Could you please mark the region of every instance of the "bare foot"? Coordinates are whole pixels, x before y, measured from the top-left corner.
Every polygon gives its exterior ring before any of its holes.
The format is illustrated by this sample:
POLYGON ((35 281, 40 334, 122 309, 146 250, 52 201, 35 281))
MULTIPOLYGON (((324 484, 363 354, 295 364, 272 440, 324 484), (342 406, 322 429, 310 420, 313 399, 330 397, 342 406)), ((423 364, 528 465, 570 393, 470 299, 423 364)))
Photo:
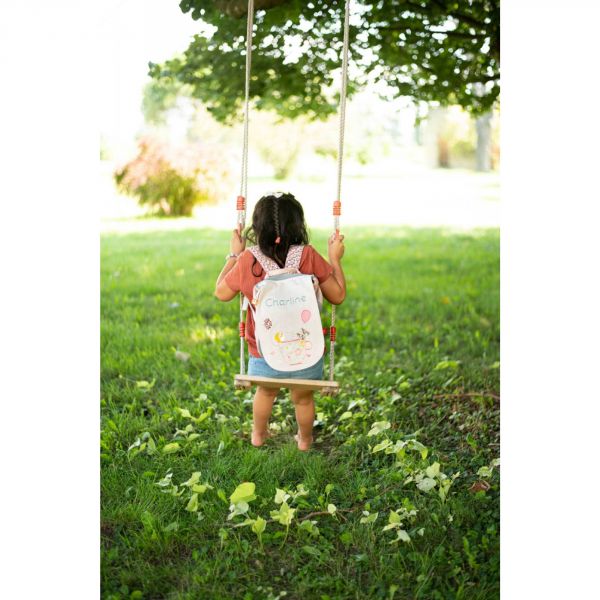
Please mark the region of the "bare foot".
POLYGON ((294 435, 296 442, 297 440, 298 449, 302 451, 307 451, 309 450, 311 446, 313 441, 313 437, 311 436, 307 439, 303 438, 298 434, 294 435))
POLYGON ((272 433, 268 430, 264 432, 260 433, 253 430, 251 437, 251 442, 253 446, 258 447, 262 446, 268 438, 272 437, 272 433))

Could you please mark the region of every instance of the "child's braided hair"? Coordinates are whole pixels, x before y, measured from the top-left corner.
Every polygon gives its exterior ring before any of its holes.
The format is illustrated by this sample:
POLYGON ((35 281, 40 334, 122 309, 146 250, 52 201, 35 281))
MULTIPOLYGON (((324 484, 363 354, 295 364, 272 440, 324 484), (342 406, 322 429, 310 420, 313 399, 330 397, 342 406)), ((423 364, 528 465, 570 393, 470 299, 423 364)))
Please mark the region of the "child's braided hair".
MULTIPOLYGON (((293 245, 306 245, 310 242, 302 206, 291 193, 272 193, 261 197, 254 209, 252 217, 252 223, 245 232, 246 238, 257 245, 264 254, 275 261, 280 267, 284 267, 289 248, 293 245)), ((255 260, 252 268, 255 276, 260 276, 261 273, 254 273, 255 260)))

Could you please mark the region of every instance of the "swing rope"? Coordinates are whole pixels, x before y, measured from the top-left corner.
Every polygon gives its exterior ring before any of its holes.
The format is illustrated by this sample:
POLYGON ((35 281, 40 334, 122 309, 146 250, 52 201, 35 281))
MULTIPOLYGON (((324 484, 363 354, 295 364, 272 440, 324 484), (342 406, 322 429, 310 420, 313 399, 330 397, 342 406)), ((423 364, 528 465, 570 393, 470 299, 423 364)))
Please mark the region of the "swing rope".
MULTIPOLYGON (((237 198, 237 215, 238 229, 241 236, 246 220, 246 206, 248 175, 248 156, 249 134, 249 109, 251 66, 254 7, 254 0, 249 0, 248 5, 246 39, 245 89, 243 131, 242 165, 241 170, 240 195, 237 198)), ((240 346, 240 374, 245 374, 245 332, 244 309, 244 301, 243 294, 240 292, 240 313, 239 324, 240 346)))
MULTIPOLYGON (((349 30, 350 0, 346 0, 345 7, 343 42, 343 49, 340 92, 339 119, 338 157, 337 166, 337 178, 336 199, 333 204, 334 228, 334 234, 339 236, 339 230, 341 211, 341 192, 345 126, 347 91, 348 67, 349 41, 349 30)), ((329 380, 334 381, 335 352, 336 334, 336 306, 332 304, 331 309, 330 344, 329 369, 329 380)))
MULTIPOLYGON (((236 200, 238 229, 241 234, 245 225, 248 175, 249 117, 249 107, 254 7, 254 0, 248 0, 246 43, 245 88, 243 131, 243 142, 240 193, 236 200)), ((349 43, 349 30, 350 0, 346 0, 343 29, 343 43, 341 77, 339 109, 339 129, 337 171, 336 199, 333 203, 334 229, 334 234, 339 236, 339 230, 341 211, 341 194, 347 91, 349 43)), ((334 381, 336 330, 336 306, 331 305, 331 325, 329 329, 330 341, 329 368, 329 380, 334 381)), ((243 294, 240 292, 240 317, 239 324, 240 346, 240 374, 245 374, 245 336, 244 303, 243 294)))

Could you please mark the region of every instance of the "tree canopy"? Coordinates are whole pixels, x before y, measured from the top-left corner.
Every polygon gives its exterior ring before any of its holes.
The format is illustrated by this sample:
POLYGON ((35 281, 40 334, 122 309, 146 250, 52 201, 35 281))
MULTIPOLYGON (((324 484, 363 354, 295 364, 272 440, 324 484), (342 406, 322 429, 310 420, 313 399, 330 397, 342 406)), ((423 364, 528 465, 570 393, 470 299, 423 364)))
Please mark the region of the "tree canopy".
MULTIPOLYGON (((347 92, 351 95, 369 82, 384 82, 392 96, 409 96, 416 101, 458 104, 478 115, 491 109, 499 94, 500 46, 499 0, 353 0, 350 30, 350 74, 347 92)), ((251 93, 255 108, 275 110, 283 116, 293 117, 304 114, 314 117, 324 117, 337 110, 337 75, 341 59, 344 0, 255 0, 255 22, 253 44, 251 93)), ((150 73, 153 78, 188 86, 192 95, 202 101, 218 120, 227 121, 239 113, 244 89, 245 47, 247 0, 181 0, 181 10, 206 24, 204 33, 196 35, 184 54, 173 58, 160 65, 150 63, 150 73)))

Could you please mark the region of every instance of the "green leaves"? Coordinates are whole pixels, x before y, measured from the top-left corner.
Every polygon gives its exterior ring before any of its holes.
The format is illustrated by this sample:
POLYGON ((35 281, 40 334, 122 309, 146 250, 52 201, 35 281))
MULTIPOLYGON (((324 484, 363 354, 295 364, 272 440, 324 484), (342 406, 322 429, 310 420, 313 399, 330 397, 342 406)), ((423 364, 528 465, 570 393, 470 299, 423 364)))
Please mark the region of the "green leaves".
POLYGON ((149 382, 145 380, 141 380, 136 382, 136 386, 137 388, 145 391, 149 391, 150 390, 154 387, 155 383, 155 379, 154 379, 150 382, 149 382))
POLYGON ((230 496, 230 500, 233 505, 239 502, 249 502, 256 499, 255 490, 255 484, 251 482, 246 482, 237 486, 233 493, 230 496))
MULTIPOLYGON (((394 96, 409 96, 416 101, 458 104, 480 113, 492 106, 499 94, 500 60, 500 17, 498 1, 465 3, 413 2, 400 13, 394 0, 383 0, 375 4, 359 0, 354 8, 350 29, 350 67, 358 74, 349 81, 349 95, 362 87, 369 73, 379 82, 385 82, 394 96), (474 84, 480 84, 483 93, 475 93, 474 84), (402 77, 396 77, 399 66, 403 66, 402 77)), ((336 107, 331 91, 340 62, 337 53, 339 49, 339 23, 343 21, 343 3, 294 3, 272 2, 257 15, 258 25, 254 33, 253 92, 261 109, 274 110, 281 116, 292 117, 305 114, 312 118, 328 116, 336 107), (289 61, 289 39, 299 38, 305 42, 289 61)), ((151 65, 150 74, 156 81, 146 94, 145 113, 154 123, 163 120, 157 107, 171 108, 179 90, 202 101, 219 121, 229 121, 238 113, 244 87, 245 2, 211 2, 204 0, 183 0, 180 9, 207 24, 206 33, 194 37, 182 56, 175 57, 161 65, 151 65)))
POLYGON ((373 447, 372 452, 375 453, 382 451, 391 446, 392 446, 392 442, 388 439, 387 439, 377 444, 373 447))
POLYGON ((437 483, 435 479, 428 477, 422 477, 417 483, 417 488, 424 492, 428 492, 435 487, 437 483))
POLYGON ((391 530, 396 531, 396 538, 389 543, 396 543, 400 541, 406 542, 410 542, 411 538, 405 528, 407 524, 415 520, 417 515, 417 511, 409 500, 406 497, 403 501, 403 506, 396 510, 390 510, 388 518, 388 524, 381 530, 384 532, 391 530))
POLYGON ((442 360, 444 361, 440 361, 435 367, 434 370, 439 370, 456 369, 461 365, 460 361, 450 360, 442 360))
POLYGON ((387 421, 380 421, 372 424, 371 428, 367 434, 367 436, 373 436, 378 435, 384 431, 391 428, 391 424, 387 421))
POLYGON ((255 488, 255 484, 251 482, 246 482, 238 485, 230 497, 230 512, 226 520, 230 520, 239 515, 243 515, 247 513, 249 509, 249 503, 256 499, 256 495, 254 494, 255 488))
POLYGON ((193 493, 186 507, 186 510, 191 512, 195 512, 197 511, 199 506, 198 497, 198 493, 193 493))
POLYGON ((291 497, 288 493, 281 489, 277 488, 275 497, 274 502, 277 504, 281 504, 286 501, 291 497))
POLYGON ((252 531, 258 535, 260 537, 263 532, 265 531, 267 521, 260 517, 257 517, 252 524, 252 531))
POLYGON ((378 512, 373 513, 369 513, 369 511, 363 511, 363 517, 361 517, 360 522, 362 524, 370 524, 374 523, 377 519, 379 514, 378 512))
POLYGON ((173 454, 179 452, 181 449, 180 444, 176 442, 166 444, 161 451, 165 454, 173 454))
POLYGON ((294 517, 294 515, 297 509, 292 508, 286 503, 288 502, 283 502, 278 510, 274 510, 270 512, 270 515, 273 520, 287 527, 290 525, 294 517))
POLYGON ((433 478, 439 475, 440 471, 440 465, 438 462, 434 462, 433 464, 428 467, 425 471, 427 477, 432 478, 433 478))

